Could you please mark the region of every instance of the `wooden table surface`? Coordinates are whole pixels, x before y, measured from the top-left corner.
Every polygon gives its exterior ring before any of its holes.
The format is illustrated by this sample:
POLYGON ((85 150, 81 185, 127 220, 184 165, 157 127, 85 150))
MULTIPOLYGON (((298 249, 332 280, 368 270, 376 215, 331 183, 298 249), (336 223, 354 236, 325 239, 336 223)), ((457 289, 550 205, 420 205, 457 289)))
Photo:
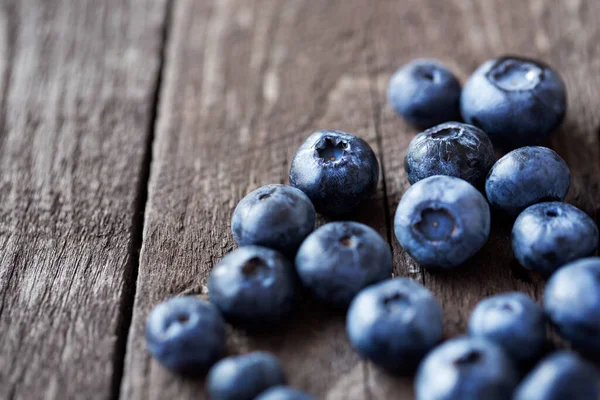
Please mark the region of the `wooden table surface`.
MULTIPOLYGON (((408 184, 403 168, 404 151, 415 133, 385 105, 387 79, 398 66, 415 57, 435 57, 447 62, 463 82, 482 61, 508 52, 542 58, 562 72, 569 91, 569 115, 550 145, 568 161, 574 177, 568 200, 598 220, 600 207, 600 2, 595 0, 379 0, 0 0, 0 399, 205 399, 202 380, 185 380, 168 372, 149 357, 144 345, 144 320, 156 303, 179 293, 207 296, 206 281, 212 266, 234 246, 229 219, 237 202, 249 191, 265 184, 287 182, 290 160, 296 148, 313 131, 323 128, 341 129, 363 136, 376 151, 383 170, 376 198, 352 218, 374 227, 393 247, 395 275, 413 277, 435 292, 445 309, 445 336, 462 334, 469 314, 477 300, 500 291, 520 290, 539 298, 545 282, 520 268, 510 253, 510 221, 495 220, 489 244, 459 272, 437 276, 418 267, 394 240, 391 224, 393 212, 408 184)), ((291 322, 264 336, 229 330, 230 353, 261 349, 275 352, 282 360, 291 384, 323 399, 412 399, 412 379, 390 377, 356 355, 345 336, 343 313, 321 309, 308 302, 302 305, 291 322)))

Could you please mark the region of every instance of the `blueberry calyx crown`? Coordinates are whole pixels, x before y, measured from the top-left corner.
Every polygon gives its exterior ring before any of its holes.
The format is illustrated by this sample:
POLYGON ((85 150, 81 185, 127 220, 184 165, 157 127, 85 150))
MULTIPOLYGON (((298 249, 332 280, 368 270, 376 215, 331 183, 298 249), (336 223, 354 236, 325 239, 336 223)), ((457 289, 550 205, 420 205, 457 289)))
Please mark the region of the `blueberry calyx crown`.
POLYGON ((498 59, 497 61, 487 74, 487 78, 495 85, 499 88, 505 91, 526 91, 533 90, 544 78, 544 66, 532 60, 511 56, 498 59))
POLYGON ((457 231, 458 229, 455 217, 449 210, 443 207, 426 207, 420 212, 420 217, 413 225, 413 229, 422 235, 426 239, 431 242, 438 242, 447 240, 453 236, 457 231))
POLYGON ((322 159, 325 163, 338 161, 344 157, 347 153, 349 149, 349 143, 345 140, 339 138, 335 138, 327 136, 323 138, 316 144, 315 149, 318 157, 322 159))

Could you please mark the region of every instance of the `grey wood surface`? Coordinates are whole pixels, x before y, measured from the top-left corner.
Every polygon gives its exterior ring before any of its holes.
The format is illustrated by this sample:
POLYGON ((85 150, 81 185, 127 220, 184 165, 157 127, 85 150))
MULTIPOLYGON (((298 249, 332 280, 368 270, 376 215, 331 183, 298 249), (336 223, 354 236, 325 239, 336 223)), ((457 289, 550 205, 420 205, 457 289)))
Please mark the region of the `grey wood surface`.
POLYGON ((132 276, 135 269, 134 228, 140 208, 136 203, 146 183, 146 144, 149 139, 159 66, 165 8, 164 1, 128 0, 87 0, 69 1, 47 0, 8 0, 0 2, 0 301, 0 399, 106 399, 118 394, 127 325, 126 307, 132 304, 132 276))
MULTIPOLYGON (((415 57, 436 57, 449 64, 463 82, 482 61, 508 52, 542 58, 563 73, 569 92, 569 115, 560 131, 549 144, 568 161, 574 177, 568 200, 599 220, 600 202, 600 26, 600 3, 593 0, 476 0, 176 0, 0 0, 0 300, 0 399, 58 398, 188 399, 205 398, 202 379, 184 379, 167 371, 150 358, 144 345, 144 322, 151 307, 173 295, 194 294, 207 298, 206 282, 212 266, 235 246, 230 230, 230 216, 237 202, 250 190, 269 183, 286 183, 290 160, 296 148, 314 130, 326 128, 346 130, 364 137, 376 151, 383 169, 376 198, 351 218, 369 224, 392 244, 395 275, 415 278, 434 291, 444 306, 446 337, 462 334, 470 311, 479 299, 497 292, 520 290, 540 298, 544 280, 519 268, 510 252, 510 221, 495 218, 490 243, 461 270, 451 274, 432 274, 421 269, 396 243, 392 230, 393 212, 408 184, 403 169, 404 152, 415 132, 390 110, 384 97, 388 78, 398 66, 415 57)), ((249 334, 230 328, 228 345, 230 354, 257 349, 272 351, 281 358, 291 384, 323 399, 412 399, 412 379, 391 377, 358 358, 345 336, 343 313, 327 310, 305 299, 291 321, 267 334, 249 334)))

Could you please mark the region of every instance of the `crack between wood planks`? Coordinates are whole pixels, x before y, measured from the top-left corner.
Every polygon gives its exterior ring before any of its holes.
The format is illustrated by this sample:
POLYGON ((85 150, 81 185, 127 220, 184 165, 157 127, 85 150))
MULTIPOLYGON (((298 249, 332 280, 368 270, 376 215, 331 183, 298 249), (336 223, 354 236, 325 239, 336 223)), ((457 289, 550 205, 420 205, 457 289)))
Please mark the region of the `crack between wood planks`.
POLYGON ((129 262, 125 270, 124 289, 119 311, 119 318, 116 331, 117 339, 116 348, 113 359, 113 374, 111 384, 110 400, 116 400, 120 398, 121 385, 124 374, 128 337, 131 327, 140 261, 140 253, 143 241, 145 214, 148 198, 148 187, 153 156, 153 147, 158 119, 161 91, 166 61, 167 50, 172 18, 173 0, 166 0, 165 6, 164 21, 161 32, 159 55, 159 63, 154 86, 152 101, 150 109, 150 118, 148 130, 148 137, 138 180, 137 196, 135 202, 129 252, 129 262))

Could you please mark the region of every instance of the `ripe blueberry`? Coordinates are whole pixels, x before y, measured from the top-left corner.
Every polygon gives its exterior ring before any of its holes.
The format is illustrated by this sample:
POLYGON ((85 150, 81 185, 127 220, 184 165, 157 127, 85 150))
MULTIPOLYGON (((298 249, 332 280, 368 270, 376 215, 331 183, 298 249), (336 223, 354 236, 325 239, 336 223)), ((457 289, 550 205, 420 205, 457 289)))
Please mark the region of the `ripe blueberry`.
POLYGON ((600 258, 592 257, 578 260, 559 268, 550 278, 545 289, 543 303, 546 314, 560 335, 572 343, 574 348, 591 355, 600 356, 600 258))
POLYGON ((215 363, 224 351, 225 343, 225 324, 218 310, 210 303, 191 296, 175 297, 157 305, 148 316, 146 323, 145 334, 146 341, 149 352, 162 364, 168 368, 181 373, 192 374, 200 373, 206 370, 215 363))
POLYGON ((302 283, 319 299, 336 307, 347 307, 354 296, 363 288, 368 285, 388 278, 392 272, 392 257, 389 245, 378 233, 368 226, 354 222, 333 222, 322 226, 309 235, 300 248, 295 258, 296 269, 302 283))
POLYGON ((444 122, 460 120, 460 113, 459 109, 461 89, 459 82, 450 70, 439 61, 430 59, 418 59, 408 63, 395 72, 390 80, 388 90, 388 101, 392 108, 412 125, 419 129, 426 129, 444 122))
POLYGON ((475 308, 469 320, 469 335, 476 337, 481 337, 495 343, 503 348, 516 362, 528 362, 537 358, 542 350, 546 339, 546 330, 545 317, 542 309, 531 297, 519 292, 513 292, 493 296, 480 301, 475 308))
POLYGON ((345 132, 330 130, 321 130, 311 135, 297 151, 292 162, 290 172, 290 181, 291 185, 303 191, 310 199, 318 212, 329 215, 336 216, 348 213, 367 200, 371 198, 377 187, 379 175, 379 167, 377 159, 372 149, 363 139, 345 132))
POLYGON ((536 144, 546 139, 561 123, 565 115, 567 106, 565 85, 558 72, 542 62, 514 56, 506 56, 485 62, 472 75, 466 83, 463 89, 460 102, 462 115, 467 123, 477 126, 485 131, 496 145, 507 149, 536 144))
POLYGON ((564 160, 554 151, 546 147, 532 146, 517 149, 508 153, 495 163, 488 175, 485 189, 489 203, 492 207, 514 217, 530 205, 546 201, 562 201, 567 194, 570 184, 570 171, 564 160))
POLYGON ((584 212, 570 204, 559 202, 549 202, 536 204, 525 209, 516 220, 512 232, 512 246, 515 257, 525 268, 546 274, 550 274, 563 265, 571 261, 592 255, 596 250, 599 238, 598 229, 594 221, 584 212))
POLYGON ((293 306, 295 291, 295 287, 293 267, 281 254, 273 250, 257 246, 244 246, 226 255, 212 270, 208 283, 210 300, 221 312, 229 322, 247 328, 259 328, 277 323, 289 314, 293 306))
POLYGON ((207 377, 207 390, 212 400, 252 400, 261 393, 272 387, 285 384, 286 380, 283 370, 279 362, 275 357, 268 353, 262 352, 254 352, 243 355, 227 357, 214 365, 211 369, 207 377))
POLYGON ((432 349, 442 339, 443 319, 441 307, 431 292, 413 280, 406 278, 395 278, 365 288, 353 300, 347 314, 347 330, 351 343, 361 356, 394 373, 405 374, 414 372, 419 363, 428 351, 432 349))
POLYGON ((503 400, 510 399, 513 391, 518 383, 518 373, 512 361, 501 348, 489 341, 479 338, 467 338, 461 337, 446 341, 428 354, 420 366, 415 381, 416 400, 448 400, 452 399, 471 400, 503 400))
POLYGON ((301 191, 293 187, 279 184, 273 184, 264 186, 253 191, 241 200, 234 211, 232 219, 232 230, 235 239, 239 246, 252 245, 258 245, 274 249, 287 254, 293 254, 307 235, 313 230, 316 217, 316 212, 309 198, 301 191))
POLYGON ((488 136, 481 130, 473 126, 456 122, 448 122, 426 130, 413 138, 409 145, 405 158, 405 169, 408 179, 411 184, 428 177, 436 175, 454 176, 465 180, 474 186, 482 188, 487 174, 496 160, 492 144, 488 136))
POLYGON ((490 214, 489 207, 483 195, 467 182, 458 178, 446 176, 434 176, 422 180, 411 186, 401 199, 396 212, 394 226, 396 237, 405 250, 424 267, 435 269, 451 269, 461 264, 481 249, 488 239, 490 231, 490 214))
POLYGON ((564 350, 553 353, 542 360, 524 379, 515 392, 513 400, 564 400, 568 399, 587 400, 596 400, 600 397, 599 378, 593 366, 575 354, 564 350))

